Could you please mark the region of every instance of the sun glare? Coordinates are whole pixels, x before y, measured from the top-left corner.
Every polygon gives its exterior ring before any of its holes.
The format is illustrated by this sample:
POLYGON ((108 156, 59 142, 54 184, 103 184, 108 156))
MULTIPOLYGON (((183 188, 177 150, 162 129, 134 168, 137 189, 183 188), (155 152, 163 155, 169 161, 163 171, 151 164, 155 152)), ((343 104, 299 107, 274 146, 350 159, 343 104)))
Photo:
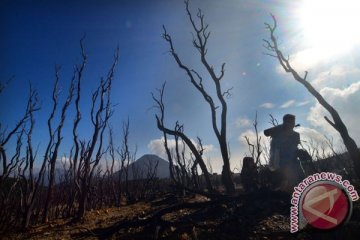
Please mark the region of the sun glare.
POLYGON ((305 42, 309 47, 322 50, 332 55, 335 54, 343 53, 352 49, 356 44, 360 43, 360 0, 305 0, 299 12, 300 22, 305 42))

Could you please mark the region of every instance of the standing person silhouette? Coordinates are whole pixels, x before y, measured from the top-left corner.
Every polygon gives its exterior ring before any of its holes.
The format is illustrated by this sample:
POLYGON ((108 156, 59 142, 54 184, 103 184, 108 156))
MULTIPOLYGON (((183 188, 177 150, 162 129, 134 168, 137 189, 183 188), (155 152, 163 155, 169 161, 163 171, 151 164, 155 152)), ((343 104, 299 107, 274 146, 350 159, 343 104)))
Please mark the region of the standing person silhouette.
POLYGON ((270 148, 270 157, 269 166, 271 170, 279 170, 285 179, 287 186, 293 187, 301 181, 304 176, 303 172, 301 168, 300 163, 297 159, 297 154, 298 146, 300 143, 300 134, 294 131, 295 123, 295 116, 291 114, 287 114, 283 116, 283 124, 265 130, 264 132, 265 136, 268 136, 272 138, 270 148))

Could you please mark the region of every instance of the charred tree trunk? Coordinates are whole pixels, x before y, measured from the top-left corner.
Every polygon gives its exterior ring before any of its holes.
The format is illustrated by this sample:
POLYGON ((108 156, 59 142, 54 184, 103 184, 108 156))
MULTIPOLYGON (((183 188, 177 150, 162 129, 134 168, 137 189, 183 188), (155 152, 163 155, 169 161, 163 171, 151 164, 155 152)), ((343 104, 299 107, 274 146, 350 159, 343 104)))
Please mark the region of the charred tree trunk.
MULTIPOLYGON (((203 78, 198 72, 190 68, 183 63, 175 50, 171 36, 167 32, 165 27, 163 27, 164 30, 163 37, 168 43, 170 47, 170 52, 179 67, 185 71, 194 87, 199 91, 209 106, 211 111, 211 119, 213 130, 217 138, 221 151, 223 163, 222 177, 223 183, 226 189, 227 193, 232 193, 236 190, 232 179, 230 167, 230 161, 226 130, 227 122, 227 104, 225 97, 230 95, 230 89, 223 91, 221 86, 221 82, 224 76, 225 70, 225 63, 222 64, 220 74, 216 74, 213 67, 209 63, 206 57, 207 53, 207 43, 211 33, 207 30, 208 26, 204 21, 204 15, 200 9, 198 10, 197 17, 200 24, 196 24, 189 9, 189 1, 185 0, 186 10, 191 24, 194 31, 193 45, 200 55, 200 60, 214 84, 216 93, 216 98, 212 97, 205 88, 203 84, 203 78), (216 106, 215 98, 220 102, 220 106, 216 106), (220 113, 217 113, 217 109, 220 109, 220 113)), ((201 166, 200 161, 199 164, 201 166)))
POLYGON ((82 190, 79 197, 79 205, 76 219, 79 221, 83 219, 85 215, 87 203, 87 199, 88 187, 85 183, 83 183, 81 188, 82 190))

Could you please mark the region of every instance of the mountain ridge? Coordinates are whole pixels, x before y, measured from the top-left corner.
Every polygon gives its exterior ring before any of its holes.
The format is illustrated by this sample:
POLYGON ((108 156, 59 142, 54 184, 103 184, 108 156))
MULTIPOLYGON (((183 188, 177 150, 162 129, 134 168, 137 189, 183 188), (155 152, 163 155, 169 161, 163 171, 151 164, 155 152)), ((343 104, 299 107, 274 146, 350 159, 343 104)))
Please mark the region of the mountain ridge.
MULTIPOLYGON (((166 160, 154 154, 145 154, 133 162, 128 166, 128 178, 129 180, 138 179, 142 179, 147 178, 147 173, 148 175, 149 171, 152 173, 154 172, 156 167, 156 177, 161 179, 170 177, 169 166, 169 162, 166 160)), ((120 171, 120 170, 116 172, 115 171, 114 175, 118 175, 120 171)), ((122 173, 123 177, 124 175, 124 170, 122 173)))

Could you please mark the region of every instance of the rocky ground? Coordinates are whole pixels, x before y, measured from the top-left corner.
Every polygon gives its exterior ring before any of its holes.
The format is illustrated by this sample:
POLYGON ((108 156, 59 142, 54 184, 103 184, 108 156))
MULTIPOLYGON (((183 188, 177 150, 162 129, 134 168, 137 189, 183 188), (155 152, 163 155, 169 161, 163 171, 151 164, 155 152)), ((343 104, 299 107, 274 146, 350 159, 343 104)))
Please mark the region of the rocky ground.
POLYGON ((349 223, 339 228, 329 231, 320 231, 307 227, 294 235, 289 232, 289 220, 290 196, 283 192, 263 191, 258 193, 228 197, 223 197, 213 200, 197 194, 185 197, 181 197, 171 193, 149 202, 142 202, 118 208, 111 208, 89 211, 82 223, 72 223, 70 219, 59 219, 50 223, 34 226, 26 232, 11 233, 1 238, 6 239, 185 239, 310 239, 360 239, 360 203, 355 201, 352 217, 349 223))

